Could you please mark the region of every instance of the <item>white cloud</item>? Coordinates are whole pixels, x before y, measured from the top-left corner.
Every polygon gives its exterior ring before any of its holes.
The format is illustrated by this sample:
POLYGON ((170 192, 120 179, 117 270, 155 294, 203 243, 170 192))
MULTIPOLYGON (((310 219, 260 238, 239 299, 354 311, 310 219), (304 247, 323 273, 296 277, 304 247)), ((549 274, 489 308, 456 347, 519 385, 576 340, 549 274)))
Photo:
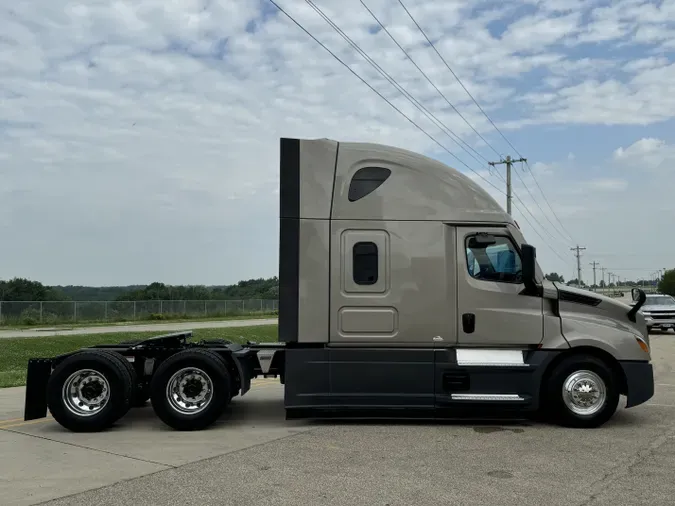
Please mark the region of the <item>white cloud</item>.
POLYGON ((602 178, 588 181, 587 186, 593 190, 610 191, 618 191, 625 190, 628 186, 627 181, 620 179, 602 178))
MULTIPOLYGON (((267 1, 110 1, 57 3, 35 0, 0 7, 0 218, 0 232, 6 241, 0 277, 23 275, 53 283, 132 283, 153 281, 218 283, 276 273, 278 138, 288 136, 383 142, 439 156, 447 154, 361 83, 267 1)), ((529 126, 549 125, 652 125, 675 116, 675 64, 655 49, 670 42, 666 36, 675 16, 675 1, 665 1, 658 8, 641 1, 522 0, 509 3, 411 0, 405 3, 467 88, 510 138, 529 126), (601 41, 628 44, 633 58, 600 48, 588 55, 582 50, 601 41), (492 30, 501 23, 503 33, 497 37, 492 30)), ((614 163, 624 170, 617 175, 609 162, 584 178, 587 191, 609 196, 588 201, 575 193, 570 174, 589 157, 574 145, 575 161, 530 161, 536 182, 527 171, 519 172, 548 216, 544 214, 517 178, 514 183, 519 196, 546 228, 555 221, 535 184, 539 182, 565 226, 581 235, 587 225, 587 212, 602 210, 609 216, 627 166, 665 169, 672 159, 671 143, 647 152, 646 139, 621 150, 614 163)), ((472 130, 423 78, 384 32, 372 33, 376 23, 358 1, 316 0, 317 5, 384 68, 443 122, 490 160, 498 155, 478 142, 472 130)), ((366 2, 455 107, 501 154, 509 149, 434 52, 397 2, 370 0, 366 2)), ((279 4, 394 104, 477 170, 485 166, 464 153, 400 95, 303 1, 279 0, 279 4)), ((525 135, 515 144, 526 153, 542 147, 525 135)), ((572 146, 573 130, 565 130, 565 145, 572 146)), ((498 176, 485 176, 502 189, 498 176)))
POLYGON ((641 171, 661 171, 664 176, 672 176, 675 172, 672 167, 675 167, 675 145, 667 144, 663 139, 649 138, 643 138, 625 148, 619 147, 614 152, 614 159, 624 166, 641 171))

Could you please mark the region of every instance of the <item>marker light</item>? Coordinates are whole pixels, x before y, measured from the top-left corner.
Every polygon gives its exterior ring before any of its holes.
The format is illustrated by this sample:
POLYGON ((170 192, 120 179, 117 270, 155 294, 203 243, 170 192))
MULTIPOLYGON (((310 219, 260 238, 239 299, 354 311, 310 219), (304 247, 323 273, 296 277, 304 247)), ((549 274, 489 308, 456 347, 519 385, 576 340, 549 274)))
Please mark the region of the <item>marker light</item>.
POLYGON ((640 338, 636 337, 636 341, 637 341, 639 345, 645 353, 649 353, 649 348, 645 341, 644 341, 640 338))

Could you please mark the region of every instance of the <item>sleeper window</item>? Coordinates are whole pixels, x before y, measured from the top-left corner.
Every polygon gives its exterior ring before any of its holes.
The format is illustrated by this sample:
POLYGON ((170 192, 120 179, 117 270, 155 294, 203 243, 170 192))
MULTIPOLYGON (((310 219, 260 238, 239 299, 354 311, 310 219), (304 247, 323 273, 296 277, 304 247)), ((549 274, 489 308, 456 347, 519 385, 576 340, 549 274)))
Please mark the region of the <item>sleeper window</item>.
POLYGON ((366 196, 374 191, 388 179, 391 174, 391 170, 386 168, 378 167, 365 167, 358 170, 354 175, 350 183, 348 198, 350 202, 356 201, 366 196))
POLYGON ((377 283, 378 279, 378 249, 376 244, 372 242, 358 242, 353 247, 353 278, 355 283, 359 285, 373 285, 377 283))
POLYGON ((522 267, 520 255, 514 244, 507 236, 494 236, 494 244, 480 244, 471 237, 467 239, 466 255, 469 274, 476 279, 491 281, 518 283, 522 282, 522 267))

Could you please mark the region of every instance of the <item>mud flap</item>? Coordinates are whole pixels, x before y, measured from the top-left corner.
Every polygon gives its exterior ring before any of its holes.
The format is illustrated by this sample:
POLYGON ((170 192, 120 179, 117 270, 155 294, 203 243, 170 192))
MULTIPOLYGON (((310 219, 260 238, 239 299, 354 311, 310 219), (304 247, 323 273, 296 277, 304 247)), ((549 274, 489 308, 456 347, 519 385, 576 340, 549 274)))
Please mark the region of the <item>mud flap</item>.
POLYGON ((644 362, 622 361, 621 364, 625 375, 627 387, 627 402, 626 407, 628 408, 642 404, 652 398, 654 394, 654 377, 652 363, 644 362))
POLYGON ((52 359, 30 359, 28 363, 27 372, 25 397, 24 416, 25 421, 37 419, 46 417, 48 409, 47 400, 47 384, 52 371, 52 359))

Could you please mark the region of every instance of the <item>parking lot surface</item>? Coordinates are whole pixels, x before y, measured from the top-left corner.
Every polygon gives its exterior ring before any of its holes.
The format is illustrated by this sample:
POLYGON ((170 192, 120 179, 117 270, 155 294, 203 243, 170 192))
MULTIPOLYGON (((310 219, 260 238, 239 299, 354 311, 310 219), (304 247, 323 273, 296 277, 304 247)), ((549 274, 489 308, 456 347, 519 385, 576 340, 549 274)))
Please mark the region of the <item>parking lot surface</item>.
POLYGON ((95 434, 75 434, 67 432, 51 420, 21 422, 23 388, 0 390, 0 480, 0 496, 4 505, 28 505, 45 503, 51 506, 104 505, 347 505, 432 505, 443 504, 502 505, 672 505, 675 494, 675 333, 652 336, 657 393, 647 404, 619 412, 604 427, 594 430, 573 430, 531 422, 478 423, 314 422, 284 420, 282 387, 274 380, 259 380, 244 398, 235 398, 232 408, 211 430, 183 433, 167 429, 154 417, 150 406, 131 411, 113 430, 95 434))

